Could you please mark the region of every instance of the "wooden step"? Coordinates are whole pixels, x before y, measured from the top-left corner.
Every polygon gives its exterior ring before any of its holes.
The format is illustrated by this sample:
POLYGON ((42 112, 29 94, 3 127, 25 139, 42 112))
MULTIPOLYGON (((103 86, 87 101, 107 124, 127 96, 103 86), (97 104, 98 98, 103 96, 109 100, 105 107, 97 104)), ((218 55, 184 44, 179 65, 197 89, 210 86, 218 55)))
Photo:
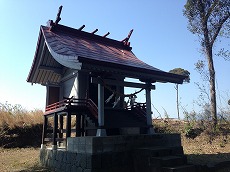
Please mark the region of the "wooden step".
POLYGON ((162 170, 160 171, 165 172, 196 172, 197 170, 195 165, 186 165, 188 164, 184 165, 171 167, 162 167, 162 170))

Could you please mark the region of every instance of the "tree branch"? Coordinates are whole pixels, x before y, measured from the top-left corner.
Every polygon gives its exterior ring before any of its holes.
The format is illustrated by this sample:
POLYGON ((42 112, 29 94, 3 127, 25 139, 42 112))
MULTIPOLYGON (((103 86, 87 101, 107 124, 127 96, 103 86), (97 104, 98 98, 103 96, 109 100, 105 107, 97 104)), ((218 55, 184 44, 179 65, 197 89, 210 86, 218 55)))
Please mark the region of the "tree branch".
POLYGON ((205 14, 204 5, 202 1, 200 0, 198 0, 199 5, 198 6, 200 12, 200 16, 203 22, 205 19, 205 14))
POLYGON ((205 21, 207 21, 212 12, 216 6, 218 2, 218 0, 215 0, 211 6, 208 10, 206 16, 205 17, 205 21))
POLYGON ((228 11, 228 14, 221 20, 220 21, 215 33, 214 34, 210 43, 211 45, 211 47, 214 43, 221 29, 223 24, 230 18, 230 14, 228 11))
POLYGON ((206 18, 205 11, 204 2, 203 4, 202 0, 198 0, 199 5, 198 6, 200 14, 202 28, 204 36, 204 40, 206 47, 210 47, 210 39, 208 34, 209 32, 207 24, 207 20, 204 18, 206 18))

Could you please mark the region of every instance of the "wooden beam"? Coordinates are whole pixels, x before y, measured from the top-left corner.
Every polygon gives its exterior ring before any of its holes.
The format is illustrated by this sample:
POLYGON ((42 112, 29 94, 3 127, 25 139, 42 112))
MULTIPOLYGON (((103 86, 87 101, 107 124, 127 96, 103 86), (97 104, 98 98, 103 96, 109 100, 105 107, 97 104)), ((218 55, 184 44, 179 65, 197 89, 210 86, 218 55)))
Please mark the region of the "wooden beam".
POLYGON ((60 6, 58 11, 55 23, 55 25, 57 25, 61 19, 60 14, 61 16, 62 7, 64 6, 60 6))
POLYGON ((43 126, 42 139, 42 145, 44 145, 44 142, 47 135, 47 130, 48 120, 46 116, 43 116, 43 121, 44 119, 43 126))
POLYGON ((53 122, 53 126, 54 124, 53 129, 53 141, 52 145, 55 146, 57 146, 57 141, 56 140, 57 136, 58 122, 58 117, 56 113, 54 113, 53 122))
MULTIPOLYGON (((149 88, 153 90, 155 90, 155 85, 144 84, 142 83, 137 83, 122 81, 113 80, 107 79, 103 79, 104 84, 108 85, 112 85, 126 87, 141 88, 145 88, 143 89, 149 88)), ((101 82, 100 79, 93 77, 91 77, 91 83, 98 84, 101 82)))
POLYGON ((107 37, 110 33, 111 32, 107 32, 103 37, 107 37))
POLYGON ((82 114, 77 114, 76 117, 77 121, 76 122, 76 137, 80 137, 81 135, 81 120, 82 114))
MULTIPOLYGON (((125 67, 117 64, 111 64, 106 62, 102 62, 101 66, 97 64, 99 63, 91 62, 93 60, 87 60, 83 59, 89 63, 87 64, 85 63, 83 68, 86 70, 91 70, 89 71, 100 73, 105 71, 109 73, 119 75, 125 77, 133 78, 141 80, 143 82, 147 82, 151 81, 151 83, 159 82, 164 83, 168 82, 181 84, 181 76, 174 74, 161 71, 157 71, 141 69, 142 70, 138 71, 133 68, 129 66, 125 67)), ((81 62, 83 61, 82 59, 81 62)))
MULTIPOLYGON (((98 126, 100 127, 104 127, 104 87, 101 83, 100 81, 98 84, 98 126)), ((97 128, 97 132, 96 136, 106 136, 106 130, 104 129, 99 128, 98 130, 97 128)))
POLYGON ((99 29, 95 29, 92 33, 91 31, 91 34, 95 34, 98 30, 99 29))
POLYGON ((58 115, 59 117, 59 126, 60 124, 59 129, 59 138, 63 138, 63 133, 60 131, 63 130, 64 123, 63 116, 64 115, 58 115))
POLYGON ((66 138, 70 137, 71 135, 71 115, 70 111, 67 112, 66 123, 66 138))
POLYGON ((86 25, 82 25, 78 30, 81 31, 85 26, 86 25))
MULTIPOLYGON (((151 89, 148 89, 147 87, 146 92, 146 114, 147 126, 152 126, 152 119, 151 104, 151 89)), ((148 128, 147 134, 153 134, 154 132, 153 128, 151 127, 152 128, 148 128)))

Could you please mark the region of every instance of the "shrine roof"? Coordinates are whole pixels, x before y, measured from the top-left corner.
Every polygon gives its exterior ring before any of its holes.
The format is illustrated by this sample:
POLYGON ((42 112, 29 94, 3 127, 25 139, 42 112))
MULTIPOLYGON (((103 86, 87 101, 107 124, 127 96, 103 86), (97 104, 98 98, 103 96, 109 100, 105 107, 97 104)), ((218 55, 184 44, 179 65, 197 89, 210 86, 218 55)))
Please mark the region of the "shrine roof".
POLYGON ((45 72, 52 71, 53 77, 53 82, 59 82, 61 78, 61 71, 60 71, 63 66, 72 69, 81 70, 85 65, 89 64, 92 66, 97 66, 97 68, 102 68, 109 67, 115 70, 122 70, 124 74, 127 72, 130 73, 126 76, 138 75, 141 72, 143 77, 138 79, 146 79, 154 81, 166 82, 181 83, 183 82, 184 76, 174 74, 165 72, 145 63, 136 57, 131 48, 127 38, 121 41, 116 40, 108 38, 105 36, 100 36, 95 34, 96 31, 91 33, 86 32, 81 29, 76 29, 68 27, 63 25, 58 24, 54 27, 48 26, 41 26, 40 31, 37 47, 33 63, 27 81, 33 83, 43 83, 46 81, 41 77, 47 77, 45 72), (48 66, 53 68, 52 69, 48 69, 47 65, 48 66))
POLYGON ((54 52, 67 58, 71 56, 80 61, 89 60, 96 62, 105 62, 113 64, 118 64, 123 66, 140 68, 157 71, 161 71, 160 70, 149 65, 138 59, 131 50, 130 46, 124 44, 124 42, 115 40, 90 33, 86 32, 60 25, 57 25, 53 31, 50 31, 49 27, 41 26, 41 29, 47 44, 49 48, 53 50, 54 52))

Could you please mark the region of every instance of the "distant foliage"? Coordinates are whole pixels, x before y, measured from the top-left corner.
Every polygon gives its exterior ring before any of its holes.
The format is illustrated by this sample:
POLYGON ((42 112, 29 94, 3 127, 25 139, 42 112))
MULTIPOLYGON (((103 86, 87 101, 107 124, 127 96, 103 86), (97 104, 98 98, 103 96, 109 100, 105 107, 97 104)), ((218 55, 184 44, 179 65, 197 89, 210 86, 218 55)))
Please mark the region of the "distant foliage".
POLYGON ((171 70, 168 72, 181 75, 187 76, 188 77, 184 79, 184 82, 189 83, 190 81, 190 72, 184 69, 180 68, 176 68, 171 70))
MULTIPOLYGON (((171 70, 168 72, 180 75, 188 76, 182 81, 185 83, 190 83, 190 72, 184 69, 180 68, 175 68, 171 70)), ((179 101, 179 87, 177 83, 175 87, 176 91, 176 95, 177 111, 178 119, 180 119, 179 104, 180 104, 179 101)))
POLYGON ((7 103, 0 103, 0 147, 10 148, 15 147, 23 147, 34 146, 36 147, 40 145, 41 139, 42 128, 43 118, 43 111, 41 110, 36 109, 32 111, 29 111, 25 109, 20 105, 17 104, 15 105, 10 104, 6 102, 7 103))
POLYGON ((0 103, 0 128, 8 126, 6 127, 10 128, 19 127, 31 126, 37 124, 42 124, 43 120, 42 115, 43 117, 43 111, 38 109, 37 109, 30 111, 29 111, 25 109, 20 105, 16 104, 16 105, 9 104, 8 102, 4 103, 0 103))

